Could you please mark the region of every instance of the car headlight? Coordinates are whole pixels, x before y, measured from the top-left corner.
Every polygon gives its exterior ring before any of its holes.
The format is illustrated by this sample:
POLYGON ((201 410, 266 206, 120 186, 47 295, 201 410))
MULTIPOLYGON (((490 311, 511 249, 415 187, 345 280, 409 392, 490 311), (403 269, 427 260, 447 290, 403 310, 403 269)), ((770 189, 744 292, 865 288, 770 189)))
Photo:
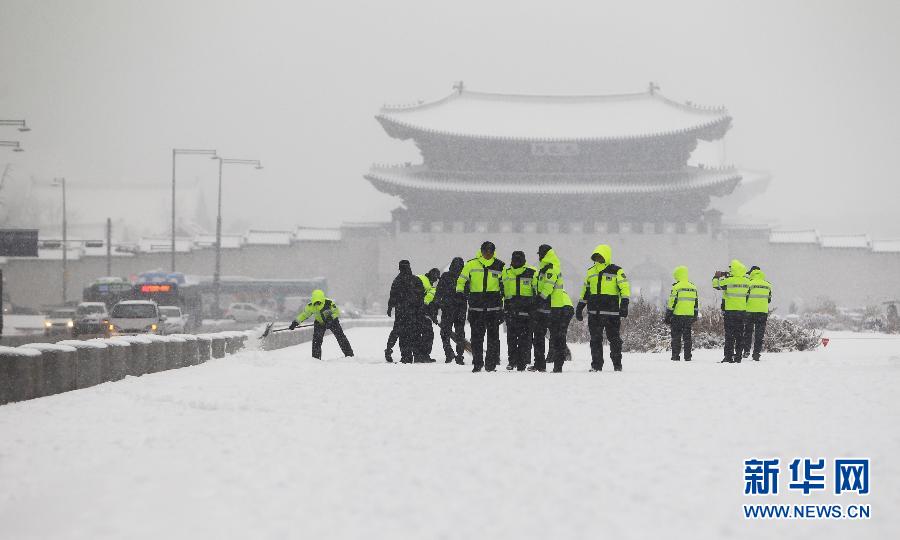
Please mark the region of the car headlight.
POLYGON ((114 331, 116 330, 115 325, 110 323, 108 326, 108 328, 110 331, 114 331))
POLYGON ((49 320, 45 320, 44 322, 44 326, 47 328, 49 328, 52 326, 52 322, 49 320))
POLYGON ((67 322, 67 326, 70 328, 74 327, 74 321, 70 320, 67 322))

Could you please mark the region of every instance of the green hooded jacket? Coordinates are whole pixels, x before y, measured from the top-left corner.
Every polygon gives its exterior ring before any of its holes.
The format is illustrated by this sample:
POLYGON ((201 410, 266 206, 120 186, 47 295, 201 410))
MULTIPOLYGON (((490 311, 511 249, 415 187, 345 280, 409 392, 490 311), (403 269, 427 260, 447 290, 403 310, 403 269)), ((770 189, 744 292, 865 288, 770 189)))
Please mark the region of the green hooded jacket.
POLYGON ((767 281, 764 272, 759 269, 754 269, 749 276, 750 278, 746 304, 746 311, 749 313, 768 313, 772 295, 772 288, 771 283, 767 281))
POLYGON ((297 315, 295 319, 298 323, 301 323, 310 317, 315 317, 315 322, 321 324, 331 320, 335 320, 339 318, 340 312, 337 305, 330 299, 326 297, 324 291, 316 289, 312 292, 310 301, 302 312, 297 315))
POLYGON ((723 291, 723 307, 724 311, 745 311, 750 280, 746 275, 746 266, 735 258, 730 264, 730 273, 723 277, 712 279, 712 285, 715 289, 723 291))
POLYGON ((594 315, 609 315, 618 316, 621 299, 630 297, 630 285, 622 268, 611 262, 611 246, 603 244, 596 247, 592 254, 598 254, 604 258, 603 262, 597 262, 588 268, 583 284, 580 300, 587 304, 588 313, 594 315))
POLYGON ((668 310, 675 315, 697 317, 699 310, 698 288, 689 280, 688 272, 688 268, 682 265, 675 268, 673 274, 675 281, 672 286, 668 302, 668 310))
POLYGON ((573 305, 571 299, 564 289, 564 283, 561 265, 560 261, 553 249, 549 249, 540 262, 537 283, 538 294, 543 300, 550 299, 550 308, 558 308, 573 305))

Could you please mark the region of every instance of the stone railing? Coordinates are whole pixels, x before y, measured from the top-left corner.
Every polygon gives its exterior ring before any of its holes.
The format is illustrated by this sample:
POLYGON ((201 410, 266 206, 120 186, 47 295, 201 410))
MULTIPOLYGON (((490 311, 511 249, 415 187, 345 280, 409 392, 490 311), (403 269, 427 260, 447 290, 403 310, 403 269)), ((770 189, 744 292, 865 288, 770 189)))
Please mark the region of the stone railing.
POLYGON ((196 335, 181 334, 164 336, 144 335, 87 340, 66 340, 55 343, 30 343, 15 347, 0 346, 0 405, 86 388, 102 383, 120 380, 128 376, 136 376, 200 364, 214 358, 221 358, 244 348, 248 339, 255 336, 253 332, 229 331, 196 335))

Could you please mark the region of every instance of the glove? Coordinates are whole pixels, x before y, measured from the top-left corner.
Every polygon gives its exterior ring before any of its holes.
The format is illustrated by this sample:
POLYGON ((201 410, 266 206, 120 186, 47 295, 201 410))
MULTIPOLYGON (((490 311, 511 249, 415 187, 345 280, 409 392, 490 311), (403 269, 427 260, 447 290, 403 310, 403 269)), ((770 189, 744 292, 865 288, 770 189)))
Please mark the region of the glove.
POLYGON ((624 297, 621 301, 619 312, 619 316, 623 318, 627 318, 628 316, 629 299, 624 297))
POLYGON ((666 310, 666 312, 663 320, 665 324, 669 325, 673 324, 672 323, 673 312, 670 310, 666 310))
POLYGON ((390 317, 392 316, 392 306, 389 306, 387 309, 387 316, 390 317))
POLYGON ((323 319, 324 320, 331 319, 333 315, 332 311, 330 309, 326 309, 321 311, 321 315, 323 319))
POLYGON ((293 330, 299 326, 299 322, 295 320, 293 320, 289 326, 289 330, 293 330))
POLYGON ((721 278, 726 276, 727 274, 727 272, 717 270, 714 275, 714 278, 721 278))
POLYGON ((586 303, 582 301, 577 304, 576 312, 575 316, 576 320, 581 321, 583 321, 583 312, 586 306, 586 303))

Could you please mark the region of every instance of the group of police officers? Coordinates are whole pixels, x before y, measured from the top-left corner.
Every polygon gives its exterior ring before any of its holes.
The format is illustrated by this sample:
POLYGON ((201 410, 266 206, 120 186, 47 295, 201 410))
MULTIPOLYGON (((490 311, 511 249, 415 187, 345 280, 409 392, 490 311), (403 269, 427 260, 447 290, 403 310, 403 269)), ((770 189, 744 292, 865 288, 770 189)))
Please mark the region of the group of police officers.
MULTIPOLYGON (((447 363, 464 364, 464 352, 468 347, 463 326, 468 318, 471 331, 472 372, 495 371, 500 363, 499 325, 506 323, 508 370, 545 372, 550 361, 554 372, 561 372, 568 352, 566 335, 572 317, 582 321, 587 310, 592 372, 600 372, 604 365, 603 339, 605 334, 614 371, 622 371, 621 319, 629 315, 630 286, 624 270, 613 262, 610 245, 598 245, 591 254, 592 265, 586 273, 576 308, 565 290, 561 262, 551 246, 544 244, 537 249, 538 265, 528 265, 523 251, 513 251, 509 266, 495 256, 496 245, 486 240, 475 257, 465 262, 457 256, 443 274, 436 267, 421 275, 414 275, 408 260, 402 260, 390 291, 387 314, 395 318, 385 351, 386 362, 393 362, 393 347, 399 341, 401 363, 435 362, 430 356, 435 335, 431 325, 438 325, 447 363), (549 348, 545 350, 545 340, 549 333, 549 348), (533 348, 535 361, 529 366, 533 348)), ((739 260, 731 261, 729 272, 716 271, 711 285, 722 292, 725 338, 723 363, 737 363, 751 355, 758 361, 760 356, 773 288, 759 267, 746 268, 739 260)), ((684 265, 675 268, 664 322, 671 327, 672 361, 692 360, 692 326, 699 316, 699 294, 684 265)), ((346 356, 353 354, 337 319, 339 312, 333 301, 317 294, 291 327, 315 315, 314 356, 319 357, 325 329, 333 330, 346 356), (320 306, 326 307, 324 317, 320 306)))

